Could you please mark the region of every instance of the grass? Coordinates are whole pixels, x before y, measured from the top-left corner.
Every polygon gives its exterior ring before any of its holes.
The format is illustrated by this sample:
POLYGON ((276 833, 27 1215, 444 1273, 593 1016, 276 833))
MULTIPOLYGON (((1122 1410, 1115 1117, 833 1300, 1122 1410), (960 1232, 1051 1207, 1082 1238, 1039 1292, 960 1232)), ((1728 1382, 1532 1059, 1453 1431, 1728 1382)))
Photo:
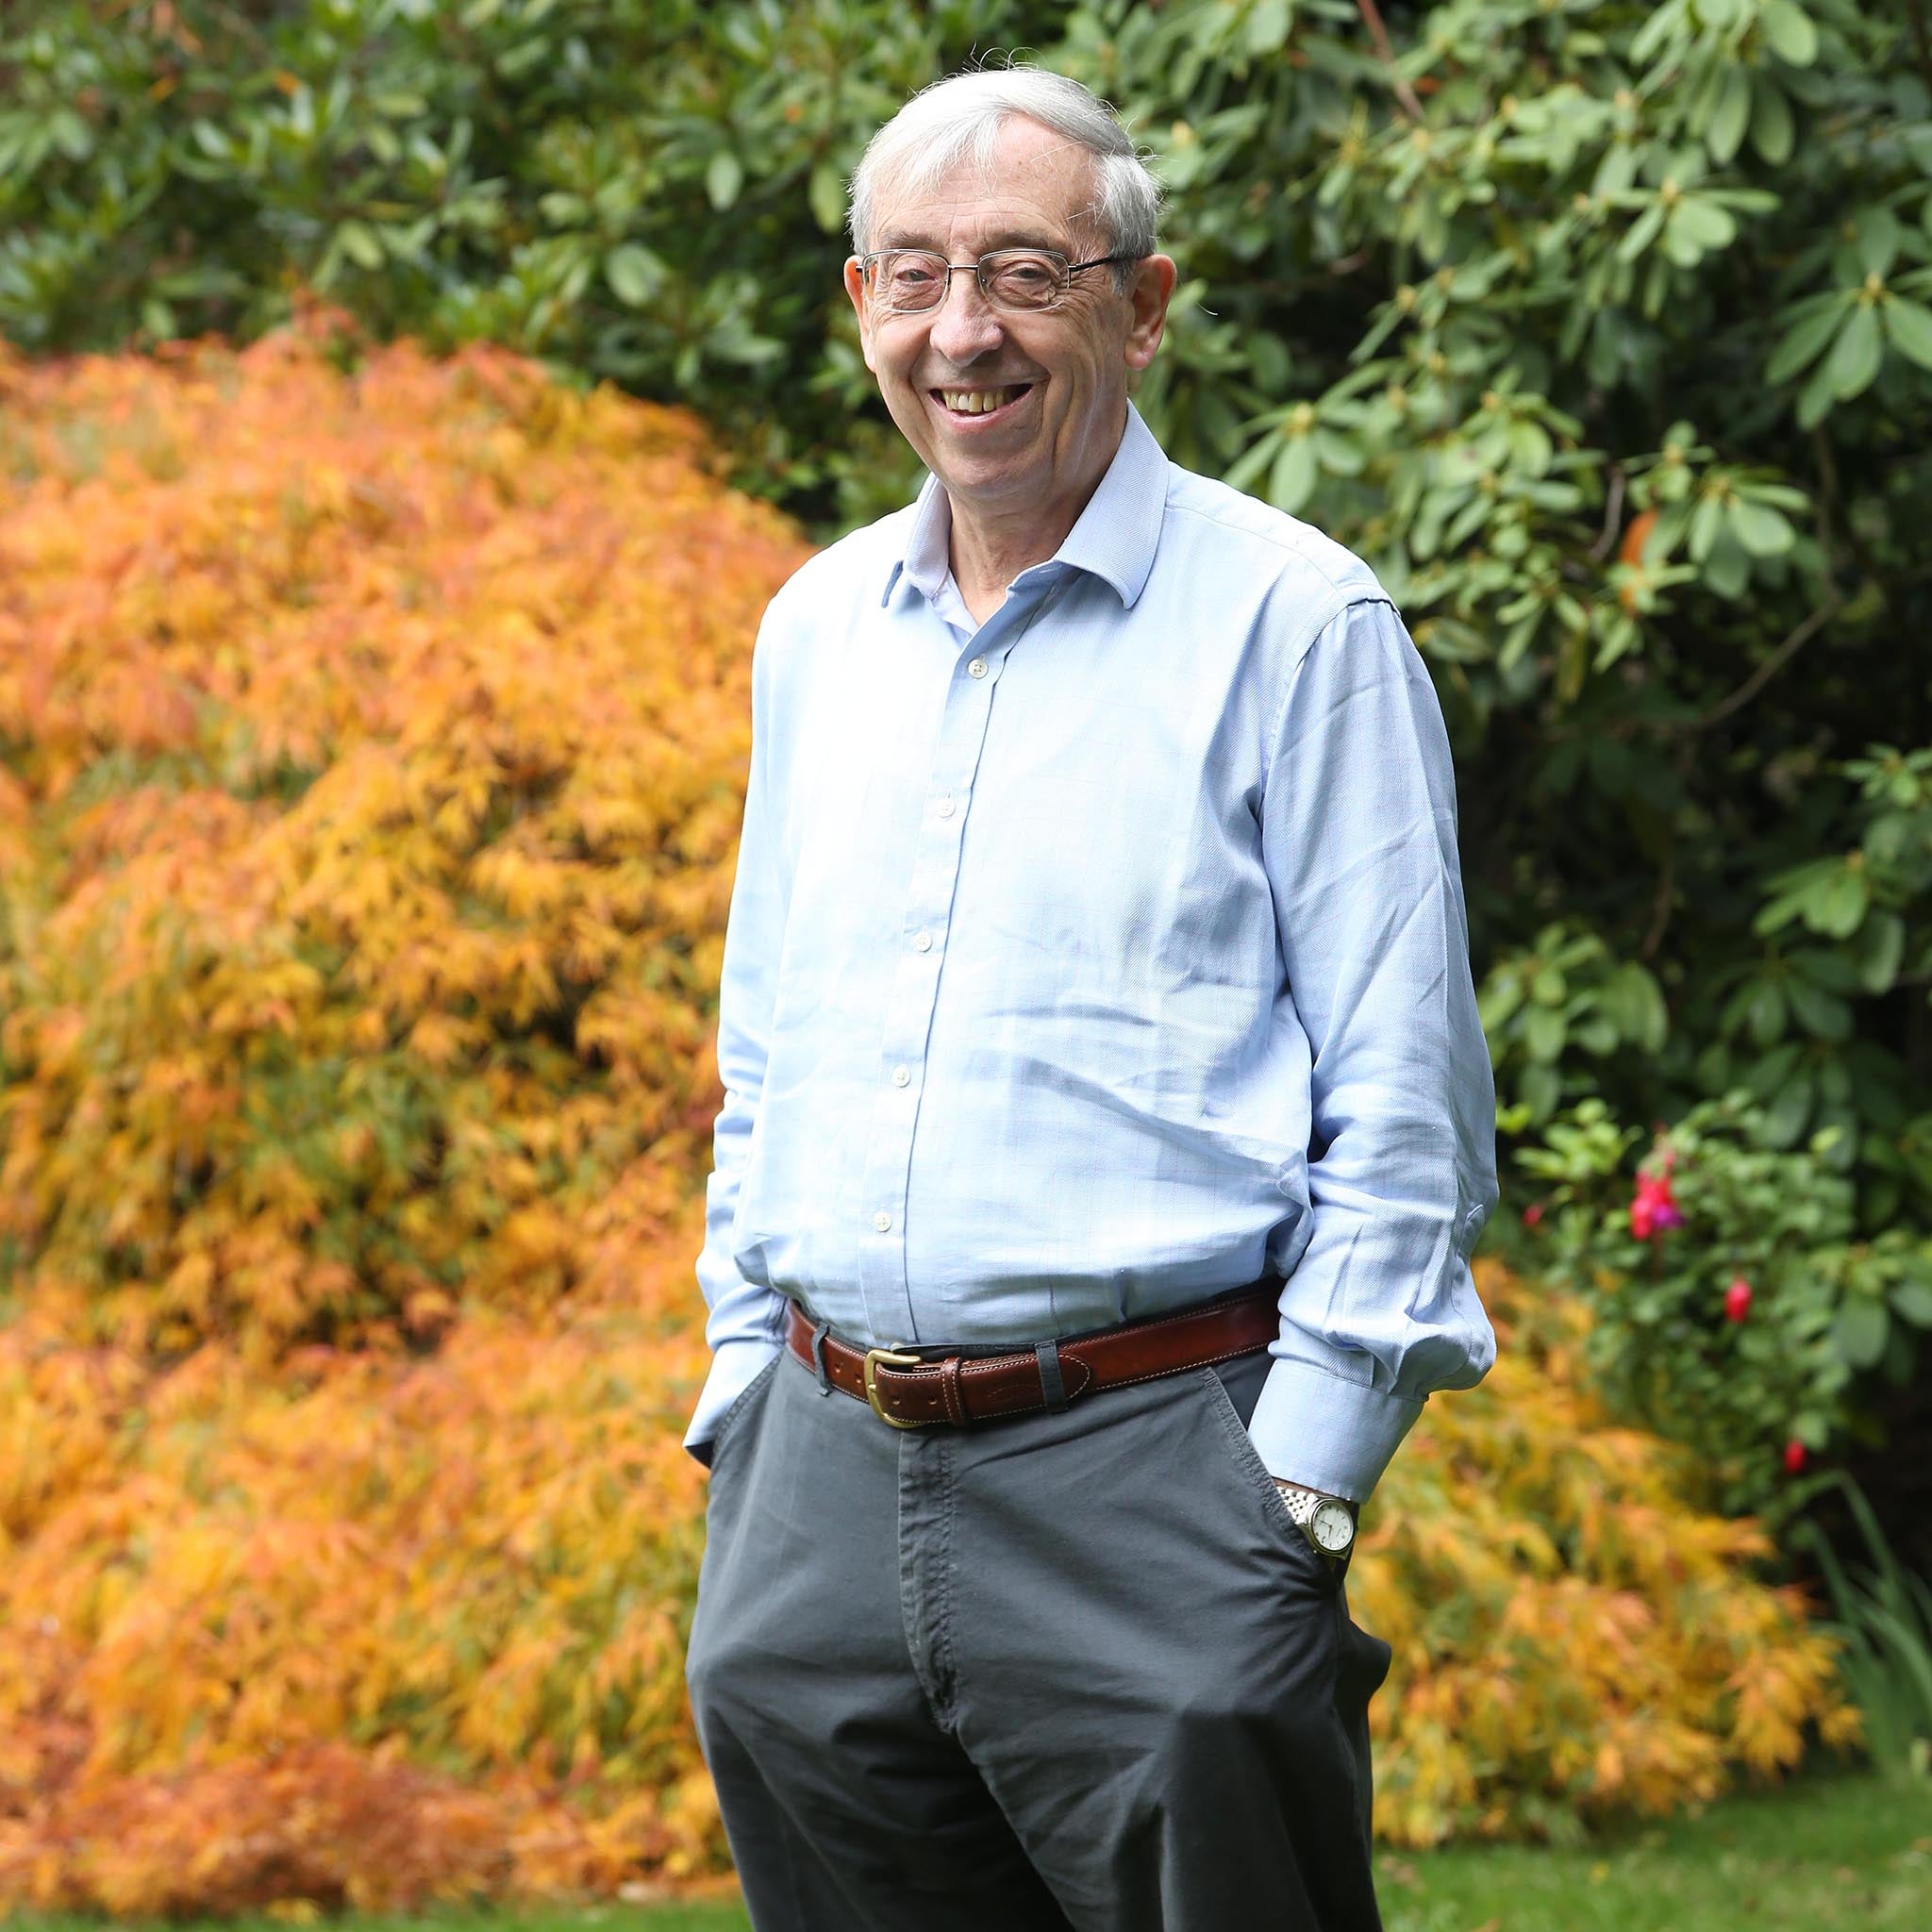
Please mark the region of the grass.
POLYGON ((1452 1849, 1422 1856, 1382 1853, 1376 1874, 1388 1932, 1918 1932, 1932 1924, 1932 1786, 1848 1774, 1809 1776, 1764 1794, 1725 1798, 1702 1813, 1624 1832, 1589 1851, 1557 1851, 1510 1846, 1452 1849))
POLYGON ((1910 1771, 1923 1775, 1932 1762, 1932 1582, 1905 1569, 1890 1547, 1874 1510, 1857 1483, 1840 1470, 1832 1474, 1864 1537, 1873 1560, 1870 1567, 1850 1567, 1841 1563, 1817 1520, 1803 1522, 1791 1533, 1791 1544, 1811 1549, 1827 1581, 1838 1620, 1820 1625, 1844 1643, 1841 1672, 1863 1719, 1866 1747, 1872 1760, 1896 1774, 1910 1771))
MULTIPOLYGON (((1622 1832, 1585 1851, 1513 1847, 1455 1848, 1422 1855, 1382 1851, 1376 1869, 1387 1932, 1920 1932, 1932 1924, 1932 1784, 1848 1773, 1811 1775, 1765 1794, 1729 1797, 1699 1815, 1622 1832)), ((744 1932, 749 1921, 736 1905, 675 1907, 614 1906, 549 1909, 444 1909, 415 1916, 359 1915, 353 1932, 744 1932)), ((98 1919, 21 1914, 6 1921, 9 1932, 97 1932, 98 1919)), ((290 1932, 290 1921, 264 1917, 227 1924, 221 1932, 290 1932)))

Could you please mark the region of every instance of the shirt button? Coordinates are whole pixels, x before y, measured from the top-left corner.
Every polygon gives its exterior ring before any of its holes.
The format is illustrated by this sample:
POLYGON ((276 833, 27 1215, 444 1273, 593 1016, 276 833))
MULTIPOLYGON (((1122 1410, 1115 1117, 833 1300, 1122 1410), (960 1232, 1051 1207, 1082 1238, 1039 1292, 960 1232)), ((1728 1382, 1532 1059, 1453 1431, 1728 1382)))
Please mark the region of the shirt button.
POLYGON ((911 943, 916 950, 923 952, 929 950, 932 944, 931 937, 927 929, 922 928, 913 935, 911 943))
POLYGON ((967 667, 970 675, 975 678, 983 678, 987 673, 987 661, 982 658, 975 657, 969 663, 967 667))
POLYGON ((902 1064, 893 1069, 891 1078, 894 1085, 901 1088, 908 1086, 910 1078, 909 1068, 902 1064))
POLYGON ((874 1215, 874 1224, 876 1229, 881 1232, 889 1230, 891 1225, 891 1215, 883 1209, 874 1215))
POLYGON ((952 816, 956 808, 954 799, 948 794, 940 800, 937 807, 938 815, 941 818, 948 818, 952 816))

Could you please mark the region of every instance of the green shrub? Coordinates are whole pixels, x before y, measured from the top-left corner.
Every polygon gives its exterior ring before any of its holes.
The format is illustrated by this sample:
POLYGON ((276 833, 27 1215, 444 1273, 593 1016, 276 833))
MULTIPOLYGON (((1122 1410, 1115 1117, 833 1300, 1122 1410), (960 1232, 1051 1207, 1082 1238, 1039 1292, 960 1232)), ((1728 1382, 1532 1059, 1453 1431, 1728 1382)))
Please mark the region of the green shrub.
POLYGON ((1522 1152, 1523 1167, 1552 1185, 1541 1209, 1550 1258, 1594 1307, 1588 1355, 1599 1390, 1618 1410, 1700 1452, 1715 1500, 1728 1510, 1757 1513, 1774 1525, 1788 1522, 1824 1476, 1801 1477, 1817 1452, 1839 1447, 1864 1425, 1854 1377, 1875 1369, 1902 1380, 1912 1369, 1914 1331, 1932 1324, 1932 1245, 1895 1228, 1868 1241, 1857 1238, 1853 1186, 1830 1161, 1835 1128, 1823 1128, 1803 1149, 1783 1148, 1765 1115, 1741 1092, 1700 1104, 1652 1142, 1630 1175, 1625 1159, 1638 1134, 1615 1124, 1601 1100, 1587 1100, 1548 1124, 1541 1143, 1522 1152))

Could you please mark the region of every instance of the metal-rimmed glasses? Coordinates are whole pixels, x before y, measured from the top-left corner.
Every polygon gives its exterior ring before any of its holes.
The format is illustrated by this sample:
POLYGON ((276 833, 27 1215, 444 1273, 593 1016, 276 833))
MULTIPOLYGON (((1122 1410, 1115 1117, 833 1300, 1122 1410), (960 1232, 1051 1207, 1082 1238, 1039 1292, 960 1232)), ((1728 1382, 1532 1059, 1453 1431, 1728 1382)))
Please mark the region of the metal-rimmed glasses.
POLYGON ((1092 267, 1130 261, 1139 258, 1118 253, 1073 264, 1058 251, 1037 248, 1002 248, 984 254, 975 262, 954 264, 935 251, 912 248, 873 250, 859 258, 860 268, 875 301, 887 313, 907 314, 926 311, 941 307, 954 273, 973 271, 983 298, 997 312, 1034 312, 1055 308, 1068 296, 1073 275, 1092 267))

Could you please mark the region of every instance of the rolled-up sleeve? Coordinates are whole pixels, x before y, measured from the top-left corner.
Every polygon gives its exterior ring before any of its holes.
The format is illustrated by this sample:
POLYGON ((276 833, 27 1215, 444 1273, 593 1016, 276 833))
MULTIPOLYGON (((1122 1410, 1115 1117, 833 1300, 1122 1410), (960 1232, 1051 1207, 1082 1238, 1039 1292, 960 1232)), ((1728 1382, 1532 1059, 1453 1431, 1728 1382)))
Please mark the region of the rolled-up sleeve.
POLYGON ((714 1122, 712 1171, 707 1182, 706 1236, 695 1272, 708 1309, 706 1337, 713 1352, 711 1366, 682 1445, 706 1464, 719 1419, 780 1347, 785 1297, 742 1277, 733 1257, 733 1229, 763 1086, 775 998, 776 972, 784 918, 767 768, 771 744, 769 641, 775 620, 769 608, 753 651, 751 761, 721 974, 717 1057, 724 1098, 714 1122))
POLYGON ((1407 631, 1391 603, 1376 594, 1350 602, 1320 627, 1290 673, 1271 737, 1261 811, 1263 856, 1276 911, 1285 989, 1311 1051, 1307 1241, 1284 1286, 1274 1358, 1248 1427, 1272 1474, 1357 1500, 1367 1498, 1432 1391, 1474 1387, 1493 1365, 1496 1339, 1470 1275, 1469 1255, 1496 1201, 1493 1078, 1474 1000, 1457 851, 1454 774, 1440 704, 1407 631))

